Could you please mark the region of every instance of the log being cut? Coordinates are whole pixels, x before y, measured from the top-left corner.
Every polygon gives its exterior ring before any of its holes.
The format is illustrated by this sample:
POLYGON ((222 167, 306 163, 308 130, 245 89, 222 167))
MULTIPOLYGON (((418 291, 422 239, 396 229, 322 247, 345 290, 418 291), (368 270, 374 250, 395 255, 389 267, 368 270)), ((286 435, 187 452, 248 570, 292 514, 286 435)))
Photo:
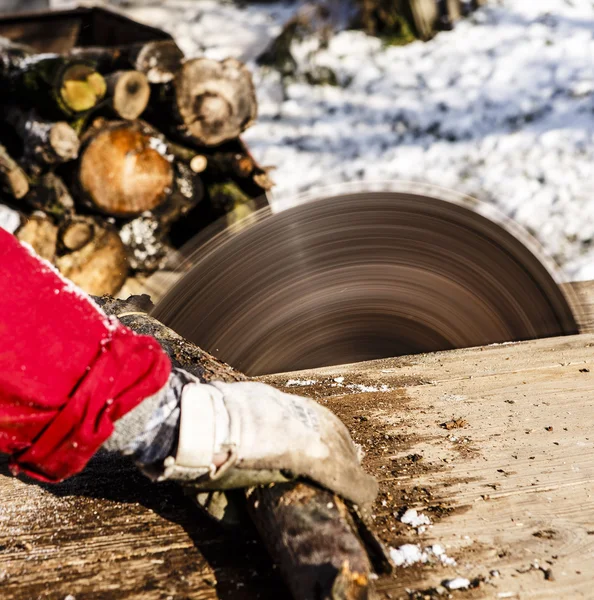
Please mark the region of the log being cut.
MULTIPOLYGON (((368 530, 359 514, 355 511, 354 518, 344 502, 333 493, 306 483, 272 484, 247 491, 246 500, 249 514, 272 558, 279 567, 295 600, 365 600, 371 597, 371 581, 372 567, 368 552, 368 548, 380 569, 389 569, 389 562, 383 553, 383 548, 368 530), (363 542, 361 534, 367 537, 363 542)), ((228 381, 247 380, 244 375, 178 335, 145 312, 151 308, 147 296, 121 301, 105 298, 97 300, 107 313, 117 316, 123 323, 137 332, 155 337, 170 356, 174 365, 188 371, 205 383, 213 380, 228 381)))

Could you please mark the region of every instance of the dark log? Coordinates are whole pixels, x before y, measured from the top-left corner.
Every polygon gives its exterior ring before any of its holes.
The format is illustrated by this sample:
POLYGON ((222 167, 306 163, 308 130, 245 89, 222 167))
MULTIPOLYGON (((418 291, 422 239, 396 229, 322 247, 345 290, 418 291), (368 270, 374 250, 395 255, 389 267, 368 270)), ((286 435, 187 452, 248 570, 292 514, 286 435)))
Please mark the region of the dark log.
MULTIPOLYGON (((246 493, 248 511, 272 558, 279 566, 293 597, 297 600, 365 600, 371 597, 371 565, 356 525, 343 501, 330 492, 305 483, 295 483, 254 488, 246 493)), ((137 332, 155 337, 172 359, 174 366, 186 369, 205 383, 214 380, 241 381, 248 379, 244 375, 178 335, 155 319, 145 314, 151 306, 148 296, 134 296, 125 301, 103 298, 97 300, 106 312, 117 316, 125 324, 137 332)), ((282 591, 278 597, 286 595, 282 591)))
POLYGON ((3 91, 12 94, 11 102, 28 106, 35 106, 40 111, 53 117, 58 116, 72 118, 96 107, 105 96, 106 86, 104 78, 94 68, 91 64, 56 55, 30 55, 20 46, 0 47, 0 83, 3 87, 3 91))
POLYGON ((164 201, 170 193, 174 175, 171 162, 163 156, 164 151, 159 151, 160 140, 147 135, 142 131, 142 127, 133 122, 117 122, 111 123, 99 120, 83 138, 83 147, 77 177, 79 186, 85 199, 93 208, 109 215, 123 217, 137 216, 143 212, 152 210, 164 201))
POLYGON ((273 183, 268 174, 272 167, 262 167, 256 160, 241 138, 237 138, 215 149, 205 152, 208 161, 214 163, 208 167, 206 175, 216 181, 222 181, 228 179, 230 174, 234 175, 237 184, 250 197, 257 198, 273 187, 273 183), (218 160, 218 155, 222 155, 222 160, 218 160))
POLYGON ((188 164, 192 171, 197 174, 204 172, 208 165, 208 160, 206 156, 193 149, 181 145, 168 140, 167 143, 169 152, 179 160, 188 164))
MULTIPOLYGON (((174 163, 174 183, 170 194, 167 200, 153 211, 154 217, 159 220, 160 226, 161 234, 166 235, 170 230, 172 225, 190 212, 204 198, 204 188, 202 180, 191 168, 190 164, 179 161, 174 163)), ((196 233, 204 224, 198 222, 194 224, 196 233)))
POLYGON ((57 245, 57 233, 58 229, 48 217, 42 214, 36 213, 27 218, 15 234, 19 240, 28 244, 34 249, 37 254, 48 261, 53 262, 55 258, 57 245))
POLYGON ((161 87, 155 100, 156 104, 151 114, 152 121, 158 126, 182 139, 199 146, 215 146, 235 138, 255 121, 257 110, 256 96, 250 72, 243 63, 235 59, 227 59, 221 62, 205 58, 198 58, 184 62, 171 83, 161 87))
POLYGON ((124 69, 132 69, 145 74, 150 84, 162 84, 172 81, 184 58, 183 53, 173 40, 160 40, 150 42, 117 47, 87 47, 73 48, 69 53, 71 57, 88 60, 95 64, 100 72, 107 73, 124 69))
POLYGON ((35 184, 25 198, 27 204, 35 209, 40 210, 58 221, 73 213, 74 209, 74 201, 67 186, 59 176, 52 172, 47 172, 35 180, 35 184))
POLYGON ((125 248, 116 230, 106 223, 94 218, 88 217, 84 219, 80 217, 73 222, 68 222, 60 229, 60 251, 54 262, 60 272, 89 294, 116 294, 122 286, 127 276, 129 268, 125 248), (85 240, 85 234, 80 230, 76 232, 68 231, 74 223, 80 224, 85 221, 92 232, 92 236, 89 240, 85 240), (73 245, 74 249, 70 249, 66 245, 73 245))
POLYGON ((370 579, 371 565, 358 535, 354 534, 356 528, 344 503, 331 492, 302 483, 294 484, 281 484, 250 489, 247 495, 248 510, 273 559, 286 554, 291 560, 277 561, 283 577, 288 584, 294 598, 301 599, 319 598, 326 600, 367 600, 370 596, 370 579))
POLYGON ((148 105, 150 97, 150 86, 146 75, 138 71, 132 70, 127 71, 117 71, 106 76, 107 94, 110 99, 110 104, 113 110, 119 118, 130 120, 135 120, 144 112, 148 105))
POLYGON ((207 174, 215 178, 227 178, 234 176, 241 178, 249 177, 253 172, 255 168, 254 160, 249 155, 238 152, 215 152, 207 157, 207 174))
POLYGON ((66 121, 49 121, 39 116, 34 110, 24 111, 14 106, 3 106, 2 111, 2 118, 15 132, 23 144, 23 160, 28 164, 47 166, 57 165, 77 158, 80 146, 80 142, 77 133, 66 121))
POLYGON ((128 52, 128 58, 135 69, 145 74, 151 84, 159 84, 166 83, 172 80, 179 69, 184 59, 184 54, 173 40, 163 40, 146 43, 141 45, 133 45, 128 52))
POLYGON ((426 31, 419 29, 419 18, 417 14, 420 10, 424 17, 427 5, 431 4, 432 11, 435 0, 425 0, 414 2, 407 0, 356 0, 355 4, 357 11, 351 25, 364 30, 367 34, 380 36, 389 43, 393 45, 402 45, 412 42, 419 36, 424 37, 426 31))

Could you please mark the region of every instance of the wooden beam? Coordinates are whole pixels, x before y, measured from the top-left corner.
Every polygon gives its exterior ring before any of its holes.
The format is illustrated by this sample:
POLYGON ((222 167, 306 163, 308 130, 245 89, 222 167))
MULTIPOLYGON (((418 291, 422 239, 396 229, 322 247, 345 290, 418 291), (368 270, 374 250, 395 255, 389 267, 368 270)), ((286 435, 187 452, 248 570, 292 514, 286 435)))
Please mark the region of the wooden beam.
POLYGON ((394 577, 380 579, 378 589, 392 594, 392 598, 407 598, 406 589, 418 592, 419 598, 444 580, 461 576, 480 583, 486 598, 590 598, 594 577, 589 567, 594 546, 592 500, 594 493, 594 361, 591 351, 594 335, 586 335, 491 346, 264 377, 268 383, 315 380, 316 384, 290 389, 314 396, 340 414, 367 453, 367 468, 380 478, 381 492, 375 515, 381 537, 394 548, 408 542, 425 547, 438 543, 457 561, 457 566, 427 565, 397 569, 394 577), (432 519, 432 526, 420 535, 399 521, 398 516, 407 507, 418 508, 432 519), (390 390, 368 392, 363 389, 390 390))
MULTIPOLYGON (((594 492, 594 334, 584 335, 390 359, 361 364, 267 377, 263 380, 315 398, 339 414, 366 451, 366 467, 380 478, 381 493, 374 510, 377 533, 393 548, 405 544, 441 544, 458 566, 428 565, 397 569, 395 575, 378 579, 379 597, 410 598, 405 590, 425 590, 454 575, 491 580, 468 597, 511 598, 589 598, 594 578, 589 567, 594 546, 592 500, 594 492), (398 520, 405 507, 414 507, 430 517, 433 525, 421 534, 398 520), (288 380, 315 380, 313 385, 287 385, 288 380), (440 425, 456 419, 462 428, 446 429, 440 425)), ((38 597, 108 597, 112 600, 178 598, 196 600, 220 598, 275 599, 282 584, 253 532, 222 532, 200 516, 174 485, 154 486, 127 464, 98 457, 83 474, 59 486, 41 485, 12 478, 3 466, 0 477, 0 570, 3 592, 10 599, 23 600, 38 597)), ((585 299, 594 285, 578 284, 585 299)))

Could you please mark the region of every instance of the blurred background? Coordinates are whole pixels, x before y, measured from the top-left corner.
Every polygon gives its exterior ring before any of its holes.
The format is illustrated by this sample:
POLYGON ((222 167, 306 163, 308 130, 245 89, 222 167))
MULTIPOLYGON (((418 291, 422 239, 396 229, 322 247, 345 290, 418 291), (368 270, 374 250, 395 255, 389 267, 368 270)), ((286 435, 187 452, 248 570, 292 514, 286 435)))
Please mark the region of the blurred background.
MULTIPOLYGON (((100 3, 171 33, 187 56, 237 57, 252 70, 258 99, 258 120, 242 135, 259 164, 274 166, 271 176, 276 184, 272 201, 279 208, 290 204, 295 194, 338 182, 406 179, 438 184, 492 203, 535 235, 572 279, 594 279, 594 0, 489 0, 482 2, 367 0, 312 2, 236 2, 212 0, 113 1, 100 3)), ((5 12, 42 7, 47 1, 0 0, 5 12)), ((52 8, 73 7, 77 2, 50 0, 52 8)))

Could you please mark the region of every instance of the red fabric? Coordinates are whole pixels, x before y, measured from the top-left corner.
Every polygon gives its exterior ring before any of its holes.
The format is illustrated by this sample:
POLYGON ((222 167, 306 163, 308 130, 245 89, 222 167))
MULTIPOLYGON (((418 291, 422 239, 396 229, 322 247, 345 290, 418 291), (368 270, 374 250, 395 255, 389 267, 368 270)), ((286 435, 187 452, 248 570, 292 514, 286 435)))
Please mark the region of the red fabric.
POLYGON ((0 452, 12 455, 11 468, 15 474, 20 471, 41 480, 55 482, 62 480, 80 471, 113 431, 113 423, 166 384, 171 369, 170 360, 153 338, 137 335, 114 319, 107 318, 84 293, 61 277, 49 263, 40 260, 10 234, 0 228, 0 452))

